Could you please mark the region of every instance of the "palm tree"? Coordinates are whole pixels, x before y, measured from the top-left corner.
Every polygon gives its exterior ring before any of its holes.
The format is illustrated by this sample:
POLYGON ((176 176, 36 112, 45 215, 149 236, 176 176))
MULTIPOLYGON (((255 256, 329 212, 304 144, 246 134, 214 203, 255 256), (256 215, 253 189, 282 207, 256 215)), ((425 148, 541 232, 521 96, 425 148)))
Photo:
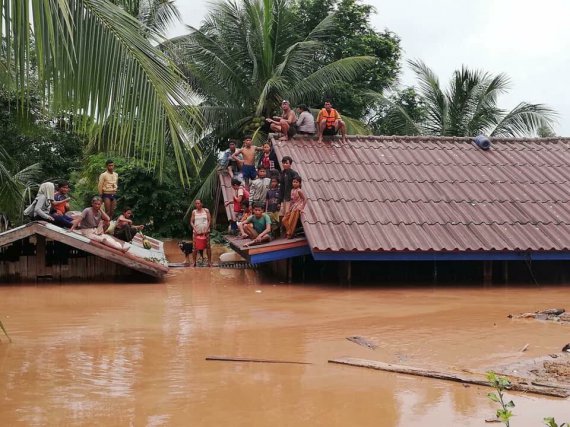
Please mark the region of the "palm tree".
MULTIPOLYGON (((348 82, 356 78, 364 68, 374 63, 374 57, 356 57, 344 58, 321 67, 318 59, 334 24, 332 15, 321 21, 306 37, 302 37, 290 0, 228 0, 214 6, 199 28, 189 27, 191 34, 171 40, 166 48, 187 77, 192 88, 202 100, 200 107, 208 134, 203 141, 212 158, 218 145, 225 137, 238 135, 242 132, 253 132, 262 122, 261 118, 271 116, 278 108, 283 99, 289 100, 292 106, 301 102, 309 104, 322 101, 325 94, 332 96, 333 87, 340 82, 348 82)), ((216 177, 214 168, 208 174, 198 196, 202 198, 212 193, 216 177)), ((348 125, 362 133, 367 133, 361 122, 344 117, 348 125)))
POLYGON ((499 108, 497 104, 498 95, 506 92, 509 86, 509 78, 504 74, 493 75, 479 70, 471 70, 464 66, 454 72, 447 89, 442 89, 437 75, 421 61, 410 61, 410 66, 417 76, 419 84, 418 94, 422 102, 423 114, 420 123, 410 117, 402 106, 385 99, 391 107, 385 118, 394 134, 456 136, 473 136, 481 134, 497 137, 515 137, 536 135, 540 129, 551 129, 556 113, 545 105, 522 102, 510 111, 499 108))
POLYGON ((31 202, 31 188, 37 186, 41 166, 37 163, 20 168, 1 146, 0 148, 0 232, 5 231, 7 229, 11 219, 20 218, 25 204, 31 202))
POLYGON ((374 59, 370 57, 358 57, 344 58, 321 68, 316 60, 333 25, 332 16, 327 17, 314 28, 306 38, 301 38, 296 19, 289 0, 230 0, 215 5, 199 29, 190 27, 191 34, 171 40, 171 51, 177 62, 189 79, 191 86, 204 101, 201 105, 206 124, 215 129, 218 135, 231 131, 235 132, 243 125, 257 116, 270 116, 278 107, 282 99, 288 99, 293 104, 301 102, 310 104, 321 99, 335 84, 352 80, 368 65, 372 64, 374 59))
POLYGON ((13 82, 18 91, 21 102, 25 102, 27 94, 34 81, 38 82, 39 90, 53 114, 67 115, 75 129, 90 135, 94 141, 122 154, 133 155, 161 164, 166 160, 165 145, 171 142, 179 170, 185 174, 185 148, 192 148, 197 128, 188 128, 189 119, 196 126, 200 120, 196 110, 185 106, 190 104, 189 89, 176 67, 155 45, 161 40, 160 33, 172 15, 166 0, 71 0, 61 1, 29 0, 6 0, 1 3, 0 37, 3 43, 0 59, 0 83, 13 74, 13 82), (128 7, 143 4, 137 17, 130 15, 128 7))

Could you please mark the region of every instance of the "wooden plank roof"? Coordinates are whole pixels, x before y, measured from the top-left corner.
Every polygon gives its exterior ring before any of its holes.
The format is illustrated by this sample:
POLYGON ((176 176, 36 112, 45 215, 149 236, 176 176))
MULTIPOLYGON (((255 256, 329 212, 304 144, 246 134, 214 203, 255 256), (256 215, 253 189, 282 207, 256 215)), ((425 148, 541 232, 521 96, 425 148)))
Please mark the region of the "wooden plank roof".
POLYGON ((129 250, 125 253, 89 239, 81 234, 67 230, 46 222, 40 221, 35 221, 16 228, 12 229, 0 234, 0 247, 33 235, 40 235, 50 239, 58 241, 80 250, 122 265, 150 276, 158 278, 163 278, 168 271, 167 262, 165 258, 162 243, 155 239, 151 239, 154 243, 150 251, 142 248, 141 244, 134 241, 129 250))

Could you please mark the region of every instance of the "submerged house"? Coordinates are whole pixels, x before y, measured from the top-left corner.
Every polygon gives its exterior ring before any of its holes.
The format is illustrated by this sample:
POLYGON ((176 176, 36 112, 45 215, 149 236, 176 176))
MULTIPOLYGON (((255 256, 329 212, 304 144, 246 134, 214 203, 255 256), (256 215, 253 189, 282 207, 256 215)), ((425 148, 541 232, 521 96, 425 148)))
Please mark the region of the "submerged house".
POLYGON ((286 155, 294 159, 293 167, 303 178, 303 188, 309 200, 302 219, 306 238, 290 244, 274 242, 245 250, 239 241, 233 240, 231 246, 255 264, 303 255, 305 262, 332 262, 350 279, 352 267, 358 265, 365 269, 382 268, 382 262, 400 263, 400 268, 409 268, 410 262, 422 262, 436 277, 438 264, 455 261, 474 262, 487 279, 499 272, 506 279, 509 274, 509 262, 570 261, 570 139, 493 139, 490 149, 483 150, 470 138, 441 137, 351 136, 346 144, 336 139, 318 144, 314 138, 297 137, 289 141, 274 141, 274 147, 279 159, 286 155), (272 250, 273 245, 283 247, 272 250))
POLYGON ((0 234, 0 283, 13 282, 62 281, 118 280, 125 281, 154 281, 162 279, 169 270, 164 254, 163 242, 147 237, 151 244, 151 249, 144 249, 140 234, 136 236, 127 252, 122 252, 78 234, 43 221, 35 221, 0 234))

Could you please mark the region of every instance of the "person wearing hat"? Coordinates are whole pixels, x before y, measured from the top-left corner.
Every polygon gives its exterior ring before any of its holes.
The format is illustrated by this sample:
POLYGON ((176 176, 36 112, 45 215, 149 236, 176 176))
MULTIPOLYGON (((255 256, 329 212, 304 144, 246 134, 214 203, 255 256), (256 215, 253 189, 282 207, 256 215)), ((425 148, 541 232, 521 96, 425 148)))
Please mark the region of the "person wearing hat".
POLYGON ((272 118, 267 118, 266 121, 270 124, 270 128, 273 132, 277 132, 284 135, 279 139, 286 141, 295 135, 297 131, 296 126, 297 118, 295 112, 291 108, 289 101, 283 99, 282 104, 282 116, 275 116, 272 118))

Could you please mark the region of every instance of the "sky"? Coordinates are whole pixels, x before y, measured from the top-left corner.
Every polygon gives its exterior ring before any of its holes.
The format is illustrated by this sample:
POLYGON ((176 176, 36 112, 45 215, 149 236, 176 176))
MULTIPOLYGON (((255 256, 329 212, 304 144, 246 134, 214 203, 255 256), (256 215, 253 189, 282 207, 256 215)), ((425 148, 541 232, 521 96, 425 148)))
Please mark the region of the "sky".
MULTIPOLYGON (((400 36, 403 53, 401 85, 406 86, 414 84, 414 76, 406 65, 408 59, 422 59, 438 76, 442 85, 447 84, 453 71, 464 65, 496 74, 505 73, 510 77, 511 83, 509 92, 499 98, 499 106, 511 109, 521 101, 546 104, 558 113, 557 123, 553 128, 559 136, 570 136, 570 85, 567 80, 570 75, 570 26, 567 22, 570 18, 570 0, 475 0, 368 0, 364 2, 377 8, 371 19, 372 26, 379 31, 389 30, 400 36)), ((205 0, 175 0, 184 22, 172 30, 172 35, 185 34, 185 25, 198 26, 207 13, 213 1, 205 0)))

